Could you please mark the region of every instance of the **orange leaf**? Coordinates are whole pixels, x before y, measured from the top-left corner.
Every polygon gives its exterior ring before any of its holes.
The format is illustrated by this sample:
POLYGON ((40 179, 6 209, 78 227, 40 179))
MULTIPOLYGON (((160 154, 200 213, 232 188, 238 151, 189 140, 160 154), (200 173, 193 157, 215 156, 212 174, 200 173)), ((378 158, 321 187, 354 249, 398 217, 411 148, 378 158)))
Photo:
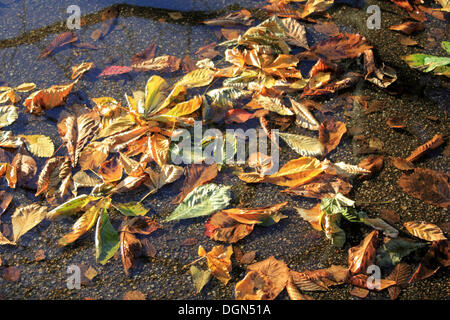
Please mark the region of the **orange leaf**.
POLYGON ((349 269, 351 273, 356 274, 362 272, 366 272, 368 266, 372 264, 375 258, 378 233, 379 231, 375 230, 368 234, 365 238, 358 246, 353 247, 348 250, 348 259, 349 269))

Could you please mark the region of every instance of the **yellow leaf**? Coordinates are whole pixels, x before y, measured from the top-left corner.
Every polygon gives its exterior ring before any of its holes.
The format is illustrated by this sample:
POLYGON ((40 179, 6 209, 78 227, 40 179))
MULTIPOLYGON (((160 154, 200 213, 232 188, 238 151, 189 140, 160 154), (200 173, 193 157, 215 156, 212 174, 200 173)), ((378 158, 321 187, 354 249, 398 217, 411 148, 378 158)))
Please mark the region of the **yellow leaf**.
POLYGON ((5 127, 13 123, 18 117, 17 109, 14 105, 10 105, 8 106, 4 106, 0 107, 0 128, 5 127))
POLYGON ((17 208, 12 217, 13 237, 15 243, 23 235, 27 232, 33 228, 38 224, 46 217, 47 213, 47 207, 36 204, 32 204, 24 207, 17 208))
POLYGON ((22 84, 14 88, 15 91, 22 92, 27 92, 32 90, 36 88, 36 84, 32 83, 22 83, 22 84))
POLYGON ((208 85, 213 81, 214 77, 215 71, 214 71, 210 69, 197 69, 192 71, 187 74, 179 81, 174 86, 183 85, 189 88, 196 87, 200 87, 208 85))
POLYGON ((52 141, 48 136, 42 135, 19 135, 19 137, 25 138, 25 142, 28 149, 33 155, 40 157, 50 157, 53 155, 54 151, 54 145, 52 141))

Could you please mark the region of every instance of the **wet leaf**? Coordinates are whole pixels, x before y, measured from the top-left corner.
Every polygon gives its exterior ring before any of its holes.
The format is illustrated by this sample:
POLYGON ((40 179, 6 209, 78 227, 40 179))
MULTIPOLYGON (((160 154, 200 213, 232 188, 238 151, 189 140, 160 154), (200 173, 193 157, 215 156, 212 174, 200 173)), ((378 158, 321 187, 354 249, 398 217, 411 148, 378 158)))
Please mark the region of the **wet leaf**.
POLYGON ((137 62, 130 66, 136 71, 156 71, 162 73, 169 72, 173 72, 177 71, 180 67, 181 61, 178 57, 169 55, 164 55, 137 62))
POLYGON ((13 200, 13 196, 12 194, 2 190, 1 192, 0 190, 0 216, 5 212, 11 202, 12 198, 13 200))
POLYGON ((37 225, 46 217, 47 213, 47 207, 36 204, 32 204, 27 206, 17 208, 12 216, 11 221, 13 229, 13 241, 16 242, 20 239, 19 238, 37 225))
POLYGON ((77 78, 81 78, 82 75, 91 69, 94 65, 92 62, 84 62, 80 64, 72 67, 72 72, 71 79, 73 80, 77 78))
POLYGON ((302 19, 314 13, 322 12, 327 10, 328 9, 333 5, 334 1, 335 0, 308 0, 301 15, 302 19))
POLYGON ((321 199, 326 197, 329 198, 336 196, 336 194, 340 193, 345 195, 349 193, 352 189, 352 185, 335 175, 321 174, 305 184, 289 188, 281 191, 293 195, 311 198, 321 199))
POLYGON ((393 158, 393 160, 392 162, 395 167, 400 170, 404 170, 406 171, 410 170, 414 170, 414 164, 407 160, 402 158, 393 158))
POLYGON ((130 268, 133 268, 137 259, 141 255, 142 243, 138 240, 134 234, 129 232, 127 226, 120 230, 120 249, 124 270, 126 275, 129 275, 130 268))
POLYGON ((381 155, 373 155, 363 159, 358 165, 358 166, 362 168, 370 171, 372 175, 379 172, 382 169, 383 165, 383 156, 381 155))
POLYGON ((410 21, 408 21, 401 24, 389 27, 389 30, 398 31, 403 33, 407 35, 424 30, 424 25, 420 22, 410 21))
POLYGON ((414 162, 430 150, 436 149, 438 147, 444 143, 445 143, 445 141, 442 135, 438 134, 434 135, 432 139, 428 141, 424 144, 415 149, 411 154, 411 155, 406 158, 407 161, 414 162))
POLYGON ((191 266, 190 268, 190 272, 193 280, 194 286, 196 289, 197 293, 200 293, 203 288, 209 281, 211 277, 211 272, 208 268, 208 270, 203 270, 195 266, 191 266))
POLYGON ((60 48, 70 43, 72 43, 78 41, 78 38, 73 32, 69 31, 61 34, 57 35, 54 39, 47 47, 44 51, 39 57, 39 59, 42 58, 46 57, 52 53, 55 49, 60 48))
POLYGON ((112 76, 128 73, 133 70, 133 68, 128 66, 121 66, 113 65, 115 66, 110 66, 104 69, 97 77, 112 76))
POLYGON ((377 243, 378 231, 375 230, 368 234, 365 238, 358 246, 350 248, 348 252, 348 257, 349 271, 354 274, 357 274, 361 272, 365 273, 369 265, 373 264, 375 258, 377 243))
POLYGON ((286 29, 288 30, 286 40, 287 43, 300 47, 307 49, 309 49, 309 47, 306 36, 306 28, 294 19, 290 18, 285 18, 287 19, 281 19, 281 21, 286 29))
POLYGON ((449 260, 449 247, 448 240, 442 240, 438 241, 433 241, 432 245, 426 254, 410 279, 409 283, 416 281, 425 279, 431 276, 437 272, 441 267, 447 267, 450 265, 449 260))
POLYGON ((224 16, 218 17, 219 18, 210 19, 203 21, 201 21, 205 24, 212 26, 224 26, 226 27, 240 25, 250 26, 252 24, 253 20, 252 18, 251 20, 251 14, 248 10, 244 9, 241 10, 236 12, 232 12, 224 16))
POLYGON ((88 144, 98 130, 100 122, 100 118, 96 112, 82 105, 75 105, 70 109, 64 110, 61 114, 58 124, 58 131, 67 148, 72 163, 72 167, 76 167, 81 152, 86 144, 88 144))
POLYGON ((411 273, 411 268, 408 264, 404 263, 398 263, 395 268, 388 277, 385 278, 388 280, 392 280, 396 282, 396 285, 389 287, 388 290, 391 300, 393 300, 397 299, 398 295, 400 294, 401 288, 406 286, 410 277, 411 273))
POLYGON ((271 97, 258 94, 258 95, 254 96, 251 102, 244 107, 248 108, 255 109, 263 108, 270 111, 275 112, 281 115, 293 115, 293 113, 288 107, 283 104, 280 98, 276 97, 271 97))
POLYGON ((154 58, 156 51, 156 44, 154 41, 153 43, 141 52, 135 55, 131 58, 131 65, 138 64, 144 61, 154 58))
POLYGON ((376 258, 376 262, 378 265, 385 266, 395 265, 399 263, 403 258, 407 256, 414 251, 425 246, 425 244, 416 242, 400 238, 392 239, 382 245, 378 251, 376 258))
POLYGON ((296 125, 297 125, 304 128, 312 130, 319 130, 320 125, 319 123, 312 114, 304 103, 300 102, 298 102, 290 98, 290 101, 295 114, 296 114, 296 125))
POLYGON ((231 199, 230 196, 230 187, 215 185, 217 184, 205 184, 197 187, 187 194, 187 195, 177 208, 165 219, 169 221, 196 217, 209 215, 226 207, 229 203, 231 199))
POLYGON ((433 170, 428 169, 416 168, 413 174, 409 175, 404 175, 399 179, 398 183, 403 190, 411 196, 419 199, 429 204, 446 208, 450 207, 450 189, 448 180, 449 178, 448 174, 444 174, 433 170))
POLYGON ((437 226, 433 224, 422 221, 409 221, 404 223, 405 228, 413 235, 421 239, 429 241, 434 241, 445 240, 447 239, 444 235, 441 229, 437 226))

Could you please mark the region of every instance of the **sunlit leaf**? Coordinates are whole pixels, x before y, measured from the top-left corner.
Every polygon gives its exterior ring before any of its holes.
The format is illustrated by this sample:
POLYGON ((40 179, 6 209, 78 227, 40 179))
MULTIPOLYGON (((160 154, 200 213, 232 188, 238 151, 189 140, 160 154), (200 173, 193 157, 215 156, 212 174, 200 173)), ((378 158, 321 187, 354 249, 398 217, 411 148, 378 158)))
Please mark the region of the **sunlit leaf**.
POLYGON ((50 137, 43 135, 18 135, 25 139, 25 143, 29 151, 34 155, 40 157, 51 157, 54 152, 54 145, 50 137))
POLYGON ((27 206, 17 208, 12 216, 11 221, 13 229, 13 238, 14 242, 18 241, 20 237, 36 226, 38 224, 46 217, 47 213, 47 207, 36 204, 32 204, 27 206))
POLYGON ((18 116, 17 108, 12 105, 8 105, 10 106, 4 106, 0 107, 0 128, 6 127, 7 126, 13 123, 17 120, 18 116))

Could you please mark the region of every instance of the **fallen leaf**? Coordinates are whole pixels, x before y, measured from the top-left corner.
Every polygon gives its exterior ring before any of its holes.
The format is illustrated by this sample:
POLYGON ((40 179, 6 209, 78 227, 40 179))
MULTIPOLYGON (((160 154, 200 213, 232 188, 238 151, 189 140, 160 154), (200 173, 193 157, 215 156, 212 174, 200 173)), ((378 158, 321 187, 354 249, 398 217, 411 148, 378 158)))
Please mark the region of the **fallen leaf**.
POLYGON ((398 295, 400 294, 401 288, 406 286, 410 277, 411 273, 411 269, 409 265, 405 263, 398 263, 395 268, 388 277, 385 278, 388 280, 392 280, 396 282, 396 285, 389 287, 388 290, 391 300, 393 300, 397 299, 398 295))
POLYGON ((211 275, 215 277, 220 280, 225 286, 231 278, 230 273, 232 269, 231 256, 233 254, 233 250, 231 245, 225 248, 222 244, 218 246, 214 246, 212 250, 207 253, 202 246, 199 246, 198 253, 200 257, 206 257, 207 261, 208 268, 211 272, 211 275))
POLYGON ((128 66, 110 66, 106 68, 98 75, 98 77, 111 76, 123 74, 128 73, 133 70, 133 68, 128 66))
POLYGON ((80 77, 85 73, 91 69, 94 65, 92 62, 84 62, 80 64, 72 67, 72 73, 71 78, 72 80, 76 79, 80 77))
POLYGON ((319 139, 320 143, 324 146, 324 151, 323 155, 327 154, 334 150, 339 144, 343 135, 346 133, 347 129, 344 123, 331 118, 330 120, 326 120, 320 125, 319 130, 319 139))
POLYGON ((46 217, 47 213, 47 207, 36 204, 32 204, 27 206, 17 208, 12 216, 11 221, 13 229, 13 241, 17 242, 21 236, 22 236, 37 225, 46 217))
POLYGON ((5 280, 8 281, 13 282, 17 282, 20 278, 21 273, 19 268, 14 266, 10 266, 10 267, 5 268, 2 275, 5 280))
POLYGON ((389 27, 389 30, 398 31, 403 33, 407 35, 424 30, 424 26, 423 23, 419 22, 411 21, 407 21, 407 22, 389 27))
POLYGON ((405 228, 413 235, 421 239, 429 241, 434 241, 445 240, 447 239, 444 235, 441 229, 437 226, 433 224, 422 221, 409 221, 404 223, 405 228))
POLYGON ((51 54, 55 49, 60 48, 70 43, 72 43, 78 41, 78 38, 73 32, 69 31, 58 35, 54 39, 47 47, 44 51, 39 57, 39 59, 43 58, 51 54))
POLYGON ((132 290, 134 291, 129 291, 124 295, 123 300, 146 300, 146 295, 141 292, 142 291, 136 290, 132 290))
POLYGON ((432 245, 424 257, 412 276, 409 280, 409 283, 416 281, 425 279, 433 275, 439 270, 441 266, 446 267, 450 266, 449 259, 449 249, 448 240, 441 240, 439 241, 433 241, 432 245))
POLYGON ((321 174, 305 184, 289 188, 281 191, 289 194, 294 195, 311 198, 320 199, 327 197, 329 198, 334 196, 339 193, 346 195, 351 191, 352 185, 335 175, 321 174))
POLYGON ((411 155, 406 158, 407 161, 414 162, 430 150, 436 149, 438 147, 444 143, 445 141, 442 135, 437 134, 435 135, 434 135, 432 139, 428 141, 424 144, 415 149, 411 154, 411 155))
POLYGON ((72 83, 67 85, 54 85, 47 89, 44 89, 33 92, 30 96, 25 99, 24 104, 26 108, 26 112, 35 114, 39 115, 44 111, 64 104, 67 96, 71 91, 74 85, 78 80, 76 80, 72 83))
POLYGON ((191 266, 190 268, 190 272, 193 280, 194 286, 196 289, 197 293, 200 293, 203 288, 209 281, 211 277, 211 272, 208 268, 208 270, 202 270, 195 266, 191 266))
POLYGON ((366 272, 367 267, 373 263, 375 259, 376 250, 377 244, 378 231, 375 230, 368 234, 365 238, 360 244, 360 245, 350 248, 348 252, 348 257, 349 271, 354 274, 357 274, 361 272, 366 272))

